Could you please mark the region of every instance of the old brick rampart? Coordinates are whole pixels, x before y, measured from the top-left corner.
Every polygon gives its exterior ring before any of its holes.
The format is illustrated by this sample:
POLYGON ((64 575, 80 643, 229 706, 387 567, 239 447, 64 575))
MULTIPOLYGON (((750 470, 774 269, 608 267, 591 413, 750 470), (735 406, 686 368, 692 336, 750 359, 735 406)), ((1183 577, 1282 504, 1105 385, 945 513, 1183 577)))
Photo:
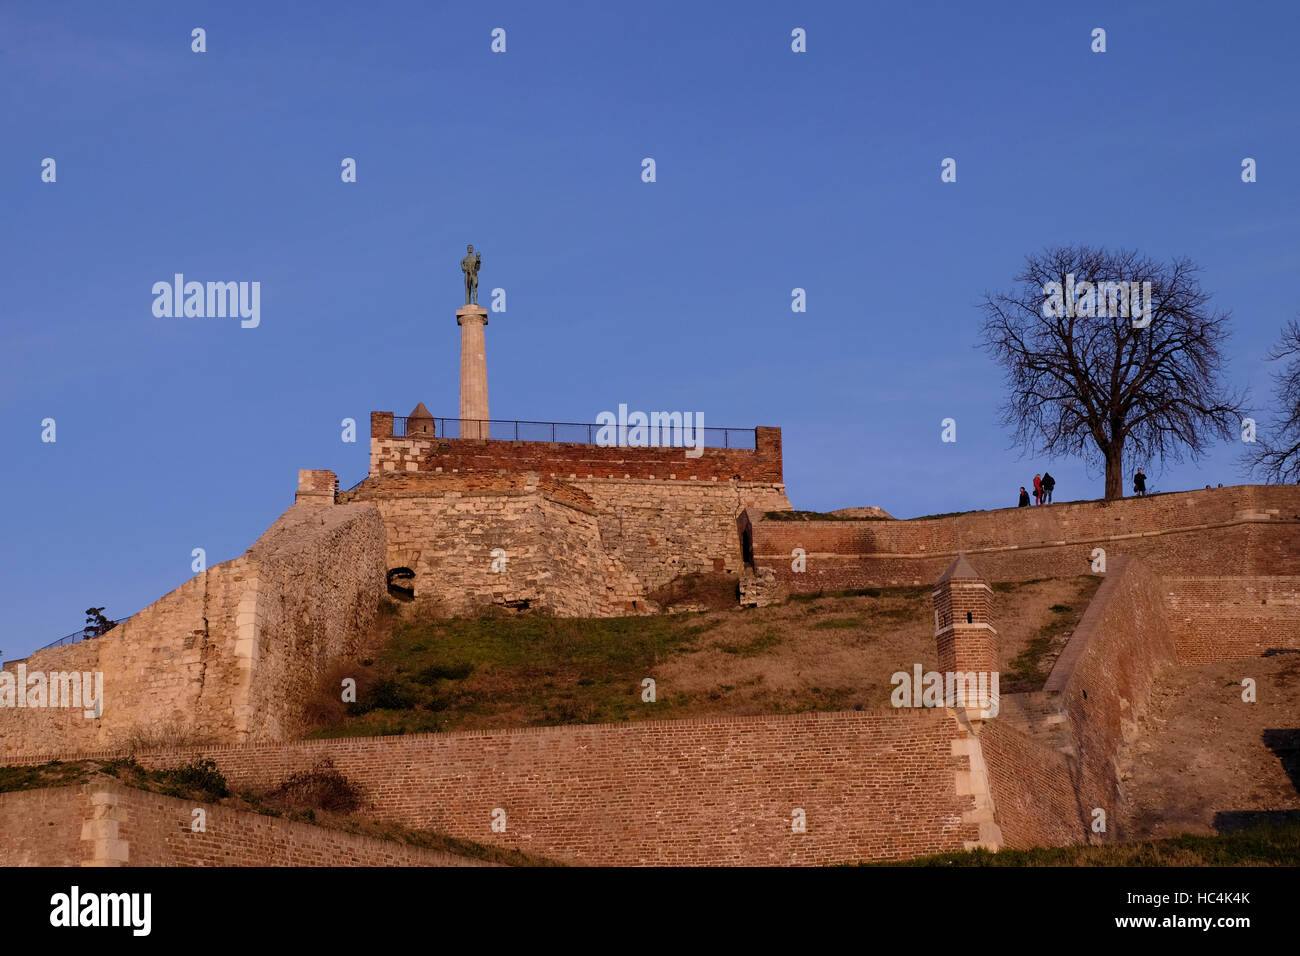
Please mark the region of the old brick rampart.
POLYGON ((1120 557, 1110 562, 1106 577, 1044 685, 1043 692, 1058 695, 1060 710, 1068 717, 1072 738, 1071 771, 1080 806, 1089 814, 1097 807, 1113 818, 1118 794, 1117 760, 1122 746, 1132 738, 1158 672, 1176 661, 1161 581, 1141 560, 1120 557))
POLYGON ((757 511, 749 511, 756 565, 771 568, 791 593, 933 583, 959 552, 976 561, 989 580, 1010 581, 1088 573, 1093 548, 1140 557, 1159 572, 1192 575, 1300 575, 1300 550, 1293 545, 1300 523, 1300 487, 1247 485, 1105 502, 1081 502, 973 513, 934 519, 894 520, 772 520, 757 511), (798 547, 806 553, 805 571, 793 571, 792 551, 798 547))
POLYGON ((224 807, 208 805, 129 788, 112 781, 100 780, 85 784, 0 794, 0 866, 472 866, 488 864, 461 856, 224 807), (204 810, 203 831, 194 830, 196 805, 204 810))
POLYGON ((1271 649, 1300 650, 1300 576, 1261 575, 1252 577, 1190 577, 1168 576, 1163 580, 1170 626, 1178 663, 1187 665, 1258 656, 1271 649))
POLYGON ((816 864, 899 858, 963 848, 978 839, 978 827, 964 820, 974 807, 970 794, 960 792, 959 780, 969 776, 970 762, 955 744, 968 736, 949 710, 847 712, 560 727, 223 747, 136 755, 146 767, 172 767, 204 755, 213 759, 235 789, 273 786, 326 757, 365 792, 375 817, 576 863, 741 865, 816 864), (806 833, 791 826, 796 809, 805 812, 806 833), (493 831, 494 810, 505 812, 505 832, 493 831))
POLYGON ((781 428, 761 427, 755 428, 755 449, 702 447, 697 457, 688 457, 686 448, 657 446, 647 447, 608 446, 580 443, 468 439, 393 435, 393 415, 386 412, 371 412, 370 475, 418 472, 535 472, 557 478, 645 478, 688 481, 693 480, 745 481, 779 484, 783 481, 781 428))

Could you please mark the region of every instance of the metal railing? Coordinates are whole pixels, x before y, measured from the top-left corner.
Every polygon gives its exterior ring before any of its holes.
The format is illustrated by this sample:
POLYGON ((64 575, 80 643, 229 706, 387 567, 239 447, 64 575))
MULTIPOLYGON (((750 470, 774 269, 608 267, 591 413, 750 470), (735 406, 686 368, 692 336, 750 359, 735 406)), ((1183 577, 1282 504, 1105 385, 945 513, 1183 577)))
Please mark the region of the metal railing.
MULTIPOLYGON (((408 427, 408 417, 393 417, 393 437, 434 437, 452 439, 461 437, 462 423, 469 437, 506 441, 553 442, 593 445, 610 445, 614 443, 597 442, 597 435, 611 426, 598 424, 512 420, 464 420, 457 418, 416 419, 415 431, 408 427)), ((756 432, 755 428, 703 427, 704 447, 747 450, 756 450, 756 432)), ((695 446, 695 429, 671 428, 666 424, 646 431, 655 444, 643 447, 682 447, 684 434, 691 437, 690 445, 695 446)))
POLYGON ((85 627, 37 649, 38 651, 80 642, 89 639, 93 639, 108 633, 125 619, 110 622, 111 627, 92 635, 85 633, 93 628, 85 627))

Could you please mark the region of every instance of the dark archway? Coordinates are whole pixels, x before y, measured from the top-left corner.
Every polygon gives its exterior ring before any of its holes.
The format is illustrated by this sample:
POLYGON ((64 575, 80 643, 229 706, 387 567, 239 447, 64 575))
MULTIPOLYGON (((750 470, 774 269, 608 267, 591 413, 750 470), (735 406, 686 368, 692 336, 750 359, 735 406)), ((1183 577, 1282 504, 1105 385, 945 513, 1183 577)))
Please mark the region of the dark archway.
POLYGON ((415 596, 414 591, 414 582, 415 574, 413 570, 407 567, 399 567, 388 570, 387 575, 387 588, 389 596, 402 601, 413 601, 415 596))
POLYGON ((753 536, 752 525, 747 513, 742 511, 737 517, 737 524, 742 554, 742 562, 745 567, 754 569, 753 536))

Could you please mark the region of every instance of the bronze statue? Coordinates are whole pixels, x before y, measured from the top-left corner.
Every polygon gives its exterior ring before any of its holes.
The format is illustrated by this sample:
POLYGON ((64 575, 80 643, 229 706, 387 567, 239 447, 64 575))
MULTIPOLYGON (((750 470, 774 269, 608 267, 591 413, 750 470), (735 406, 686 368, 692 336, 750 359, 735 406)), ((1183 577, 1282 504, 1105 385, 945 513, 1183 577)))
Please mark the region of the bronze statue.
POLYGON ((475 253, 473 245, 469 244, 467 248, 468 254, 462 261, 462 270, 465 280, 466 305, 472 304, 477 305, 478 274, 481 263, 481 253, 475 253))

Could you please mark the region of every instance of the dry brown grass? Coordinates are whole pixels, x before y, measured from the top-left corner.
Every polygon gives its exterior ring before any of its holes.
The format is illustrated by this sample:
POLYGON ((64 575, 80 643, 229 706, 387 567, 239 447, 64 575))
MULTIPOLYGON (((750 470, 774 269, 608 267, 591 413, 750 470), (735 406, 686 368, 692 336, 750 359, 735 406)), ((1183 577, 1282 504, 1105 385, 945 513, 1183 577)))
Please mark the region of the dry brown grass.
POLYGON ((1212 834, 1255 819, 1288 818, 1300 820, 1300 654, 1287 654, 1166 669, 1156 681, 1146 708, 1121 759, 1121 795, 1118 825, 1124 839, 1153 839, 1180 833, 1212 834), (1242 701, 1242 680, 1247 676, 1256 680, 1256 702, 1242 701))
MULTIPOLYGON (((937 667, 930 587, 882 589, 878 596, 826 597, 790 601, 778 606, 743 612, 705 615, 703 620, 715 622, 693 649, 676 656, 661 667, 657 677, 665 693, 682 693, 697 698, 696 712, 751 714, 811 709, 888 707, 893 673, 921 664, 926 671, 937 667)), ((1087 576, 997 586, 992 617, 999 634, 1001 671, 1025 651, 1041 631, 1066 615, 1077 620, 1096 590, 1098 578, 1087 576), (1071 608, 1068 612, 1052 612, 1053 606, 1071 608)), ((1061 629, 1060 647, 1073 630, 1061 629)))
MULTIPOLYGON (((564 619, 514 615, 399 622, 371 668, 358 668, 358 703, 341 712, 336 680, 331 681, 314 737, 336 737, 643 720, 889 707, 892 674, 919 664, 927 670, 937 666, 930 587, 875 590, 854 596, 816 596, 767 607, 630 618, 564 619), (656 680, 656 702, 641 701, 642 679, 656 680)), ((997 585, 993 618, 1001 636, 1003 668, 1017 658, 1022 683, 1036 688, 1098 584, 1095 576, 997 585)), ((708 592, 709 580, 690 583, 694 595, 708 592)))

